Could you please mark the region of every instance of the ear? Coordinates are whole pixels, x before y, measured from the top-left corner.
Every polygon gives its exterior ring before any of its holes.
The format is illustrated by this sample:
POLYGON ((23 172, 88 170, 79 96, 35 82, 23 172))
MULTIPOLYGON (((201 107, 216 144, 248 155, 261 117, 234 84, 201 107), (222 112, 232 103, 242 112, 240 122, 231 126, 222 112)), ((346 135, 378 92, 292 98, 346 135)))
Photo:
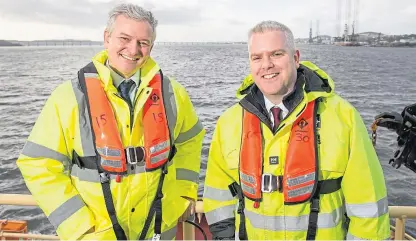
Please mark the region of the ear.
POLYGON ((300 54, 299 50, 296 50, 294 54, 294 58, 295 62, 297 68, 299 68, 300 64, 300 54))
POLYGON ((110 34, 106 29, 104 32, 104 46, 106 50, 108 47, 108 46, 110 39, 110 34))

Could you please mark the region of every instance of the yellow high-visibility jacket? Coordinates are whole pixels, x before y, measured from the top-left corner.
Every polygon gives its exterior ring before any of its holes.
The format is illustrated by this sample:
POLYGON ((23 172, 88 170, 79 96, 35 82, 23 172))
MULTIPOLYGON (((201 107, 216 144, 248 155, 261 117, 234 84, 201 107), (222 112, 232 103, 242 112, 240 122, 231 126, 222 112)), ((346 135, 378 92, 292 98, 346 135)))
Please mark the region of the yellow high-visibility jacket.
MULTIPOLYGON (((262 121, 263 153, 263 173, 279 176, 284 174, 285 161, 292 125, 308 102, 321 98, 318 111, 321 122, 319 132, 320 137, 319 152, 319 180, 336 179, 342 177, 340 188, 334 192, 320 195, 320 210, 318 215, 316 240, 345 239, 365 239, 380 240, 389 238, 390 232, 387 195, 382 168, 368 135, 367 130, 357 110, 350 104, 335 93, 333 80, 323 71, 310 62, 302 62, 298 74, 295 91, 282 101, 290 112, 281 122, 278 132, 273 136, 270 123, 262 121), (269 157, 278 157, 278 163, 269 161, 269 157)), ((214 238, 231 238, 239 231, 240 216, 236 212, 239 201, 232 196, 228 186, 234 182, 240 184, 239 167, 242 128, 243 106, 250 105, 263 120, 269 118, 265 109, 263 95, 254 83, 250 75, 244 81, 237 94, 242 100, 225 111, 218 120, 210 148, 204 191, 204 210, 214 238)), ((245 220, 248 239, 255 240, 302 240, 306 239, 311 202, 288 205, 284 205, 284 194, 278 191, 269 193, 264 192, 258 209, 253 207, 254 202, 245 197, 245 220)))
MULTIPOLYGON (((81 168, 72 162, 75 151, 80 157, 91 155, 94 151, 93 143, 87 143, 91 136, 90 124, 86 127, 87 112, 85 98, 79 86, 77 77, 72 81, 66 81, 55 89, 47 101, 32 130, 17 162, 28 188, 62 240, 90 239, 103 240, 116 240, 115 236, 105 203, 99 176, 97 170, 81 168), (94 226, 95 233, 84 234, 94 226)), ((184 87, 171 78, 168 97, 175 108, 172 113, 176 115, 176 122, 172 123, 174 140, 177 151, 168 168, 168 173, 164 179, 162 204, 163 218, 161 239, 171 239, 175 237, 177 220, 184 213, 190 202, 182 197, 197 198, 198 181, 202 143, 205 132, 184 87)), ((128 164, 128 173, 121 178, 121 182, 111 181, 111 190, 118 221, 129 239, 138 239, 155 194, 161 171, 146 171, 143 166, 132 165, 128 164)), ((109 70, 105 65, 108 56, 106 51, 102 51, 93 58, 93 63, 102 82, 104 90, 113 109, 121 139, 124 147, 144 146, 142 115, 143 106, 152 91, 148 84, 160 68, 150 57, 141 69, 141 83, 137 91, 134 110, 131 123, 129 106, 124 100, 116 96, 117 90, 113 84, 109 70)), ((152 223, 146 237, 152 237, 154 229, 152 223)))

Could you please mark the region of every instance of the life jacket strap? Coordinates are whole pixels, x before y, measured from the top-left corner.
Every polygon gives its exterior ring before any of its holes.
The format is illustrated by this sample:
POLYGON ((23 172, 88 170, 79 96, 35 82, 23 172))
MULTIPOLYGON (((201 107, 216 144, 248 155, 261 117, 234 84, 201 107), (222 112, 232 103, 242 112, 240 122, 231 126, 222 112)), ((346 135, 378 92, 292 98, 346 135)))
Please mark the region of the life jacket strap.
MULTIPOLYGON (((310 202, 310 209, 309 222, 307 234, 307 240, 315 240, 317 228, 318 219, 318 215, 320 211, 320 194, 329 194, 338 191, 341 187, 342 177, 338 177, 340 178, 319 181, 317 185, 317 189, 315 193, 310 202)), ((244 196, 240 185, 236 181, 228 186, 231 193, 233 197, 237 197, 239 201, 237 212, 240 216, 239 235, 239 240, 248 240, 245 221, 245 216, 244 211, 245 207, 244 196)), ((278 190, 279 176, 275 176, 271 174, 263 174, 262 179, 262 187, 264 182, 267 187, 272 186, 271 190, 275 189, 278 190), (276 183, 276 184, 269 184, 270 183, 276 183)))
MULTIPOLYGON (((72 162, 79 167, 88 169, 97 170, 97 163, 96 165, 97 158, 96 156, 80 157, 74 150, 73 155, 72 162)), ((101 168, 100 170, 102 170, 101 168)))
POLYGON ((108 214, 113 225, 113 229, 115 233, 117 240, 127 240, 127 238, 124 231, 118 222, 113 200, 110 187, 110 177, 108 173, 102 172, 98 174, 100 174, 100 181, 102 188, 105 202, 108 214))
POLYGON ((237 197, 239 202, 237 212, 240 216, 239 233, 239 240, 248 240, 248 237, 246 229, 245 218, 244 210, 245 208, 245 202, 243 192, 240 185, 239 186, 237 182, 234 182, 228 186, 231 193, 233 197, 237 197))
POLYGON ((309 223, 307 232, 307 236, 306 240, 315 240, 316 236, 318 219, 318 215, 320 211, 320 195, 323 194, 329 194, 338 191, 341 187, 341 185, 342 177, 340 177, 336 179, 331 179, 319 181, 317 185, 317 188, 315 193, 311 199, 310 204, 310 208, 309 223))
MULTIPOLYGON (((155 215, 154 230, 154 234, 152 238, 153 241, 159 241, 161 236, 162 216, 162 200, 163 196, 162 190, 165 177, 168 172, 168 163, 165 163, 161 169, 161 173, 158 185, 154 199, 149 210, 149 212, 139 238, 140 241, 145 239, 153 219, 154 214, 155 215)), ((168 159, 168 162, 172 161, 172 160, 175 155, 177 150, 174 144, 173 146, 172 144, 168 159)))
POLYGON ((155 215, 154 230, 154 234, 152 240, 156 241, 160 239, 161 232, 162 216, 162 203, 161 201, 163 197, 162 189, 165 176, 168 172, 167 170, 167 166, 166 164, 162 167, 161 172, 161 174, 156 192, 155 197, 152 203, 147 217, 141 233, 139 239, 140 240, 144 240, 150 227, 154 215, 155 215))
MULTIPOLYGON (((126 158, 127 163, 132 165, 142 163, 144 162, 146 153, 144 147, 140 146, 138 147, 128 147, 124 150, 126 158)), ((82 168, 97 170, 96 160, 96 156, 80 157, 74 150, 73 159, 73 163, 82 168)), ((112 173, 115 174, 121 174, 119 173, 112 173)), ((99 170, 102 170, 102 166, 101 169, 99 170)))

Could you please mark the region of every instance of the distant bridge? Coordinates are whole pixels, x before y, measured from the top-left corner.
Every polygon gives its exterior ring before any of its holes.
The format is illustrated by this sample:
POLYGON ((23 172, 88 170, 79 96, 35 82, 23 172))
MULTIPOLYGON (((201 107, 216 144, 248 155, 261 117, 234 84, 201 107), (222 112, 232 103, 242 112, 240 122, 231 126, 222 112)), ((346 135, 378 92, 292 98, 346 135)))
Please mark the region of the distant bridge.
POLYGON ((22 41, 16 42, 24 46, 98 46, 103 45, 103 42, 93 41, 85 41, 67 40, 38 40, 34 41, 22 41))
POLYGON ((233 45, 242 44, 246 44, 246 42, 160 42, 156 41, 155 45, 221 45, 228 44, 233 45))
MULTIPOLYGON (((25 46, 102 46, 103 42, 99 41, 95 41, 75 40, 37 40, 35 41, 13 41, 13 43, 17 43, 22 45, 25 46)), ((239 44, 246 44, 246 42, 160 42, 156 41, 155 45, 210 45, 221 45, 228 44, 232 45, 239 44)))

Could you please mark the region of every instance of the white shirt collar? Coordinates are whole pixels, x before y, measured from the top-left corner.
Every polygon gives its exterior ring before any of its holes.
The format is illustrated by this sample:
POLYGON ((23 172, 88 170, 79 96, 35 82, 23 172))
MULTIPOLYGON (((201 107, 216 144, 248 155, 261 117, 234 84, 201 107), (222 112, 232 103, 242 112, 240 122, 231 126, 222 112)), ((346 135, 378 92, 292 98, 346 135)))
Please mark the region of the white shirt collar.
MULTIPOLYGON (((106 64, 106 65, 110 71, 111 76, 113 81, 113 85, 117 88, 122 82, 126 80, 123 76, 120 75, 115 71, 113 69, 109 64, 109 62, 107 59, 106 64)), ((132 76, 128 79, 130 80, 130 79, 134 81, 136 85, 136 87, 139 86, 140 82, 140 77, 141 72, 139 68, 138 71, 132 76)))
POLYGON ((263 95, 264 96, 265 106, 268 112, 270 118, 271 116, 271 110, 270 110, 271 108, 276 106, 280 108, 282 112, 282 118, 285 118, 289 111, 288 110, 284 105, 282 102, 277 105, 274 104, 263 95))

